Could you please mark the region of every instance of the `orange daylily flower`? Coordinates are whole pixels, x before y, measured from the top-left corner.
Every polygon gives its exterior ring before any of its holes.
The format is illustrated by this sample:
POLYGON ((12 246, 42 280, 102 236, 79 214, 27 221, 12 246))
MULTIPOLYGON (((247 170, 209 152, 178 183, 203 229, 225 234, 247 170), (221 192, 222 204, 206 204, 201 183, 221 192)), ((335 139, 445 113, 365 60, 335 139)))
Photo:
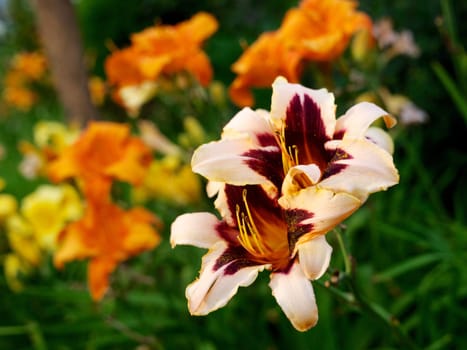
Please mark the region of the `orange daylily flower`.
POLYGON ((108 196, 113 178, 135 184, 140 184, 144 178, 152 157, 151 149, 138 138, 131 136, 128 125, 109 122, 91 122, 87 128, 75 142, 66 148, 48 167, 48 174, 52 181, 58 182, 67 178, 75 177, 82 181, 86 197, 100 198, 108 196))
POLYGON ((340 56, 347 47, 352 36, 359 30, 367 30, 371 32, 372 22, 369 16, 362 12, 356 10, 358 3, 351 0, 303 0, 298 8, 290 9, 286 15, 279 31, 282 38, 291 45, 300 50, 305 59, 317 61, 330 61, 340 56))
POLYGON ((25 87, 19 86, 6 86, 3 92, 3 98, 6 104, 15 107, 20 110, 27 111, 34 105, 37 100, 37 94, 25 87))
POLYGON ((31 80, 37 80, 41 78, 44 74, 47 68, 47 63, 44 55, 38 52, 27 52, 18 54, 13 58, 12 67, 15 70, 22 73, 26 77, 31 80))
POLYGON ((286 14, 280 28, 275 32, 265 33, 243 53, 239 60, 232 65, 232 70, 238 75, 230 86, 229 93, 233 102, 239 106, 251 106, 254 102, 253 96, 250 90, 253 87, 269 87, 277 76, 284 76, 291 82, 298 82, 301 71, 302 62, 308 61, 330 61, 341 55, 348 45, 353 34, 360 30, 367 30, 371 32, 372 23, 370 18, 364 13, 356 11, 357 2, 349 0, 303 0, 299 7, 289 10, 286 14))
POLYGON ((131 39, 132 45, 125 49, 113 52, 107 59, 105 63, 105 69, 110 83, 118 87, 140 84, 147 80, 156 80, 159 75, 163 73, 171 74, 186 70, 195 76, 203 85, 207 85, 212 77, 212 69, 207 55, 200 49, 202 42, 215 32, 218 26, 216 19, 212 15, 205 13, 198 13, 190 19, 173 26, 167 25, 157 25, 132 35, 131 39))
POLYGON ((300 64, 301 58, 298 52, 291 47, 286 45, 278 36, 277 32, 266 32, 261 35, 256 42, 253 43, 232 66, 232 70, 238 75, 229 88, 229 92, 230 96, 235 103, 240 106, 252 106, 254 101, 250 88, 253 87, 263 87, 270 86, 271 82, 278 76, 283 76, 292 82, 298 82, 300 73, 300 64))
POLYGON ((109 276, 115 269, 118 264, 142 252, 156 247, 160 241, 160 237, 154 226, 160 226, 159 220, 148 211, 142 208, 136 208, 126 211, 109 201, 105 200, 100 200, 96 202, 89 200, 84 216, 79 220, 68 225, 59 237, 59 247, 54 256, 54 264, 61 269, 65 263, 75 260, 89 258, 88 273, 88 282, 91 295, 94 301, 101 300, 109 286, 109 276))
POLYGON ((41 53, 35 52, 27 52, 17 54, 12 58, 9 69, 6 73, 3 81, 5 86, 2 97, 5 103, 20 110, 27 111, 37 102, 38 96, 30 87, 30 83, 37 81, 44 77, 47 67, 45 58, 41 53))

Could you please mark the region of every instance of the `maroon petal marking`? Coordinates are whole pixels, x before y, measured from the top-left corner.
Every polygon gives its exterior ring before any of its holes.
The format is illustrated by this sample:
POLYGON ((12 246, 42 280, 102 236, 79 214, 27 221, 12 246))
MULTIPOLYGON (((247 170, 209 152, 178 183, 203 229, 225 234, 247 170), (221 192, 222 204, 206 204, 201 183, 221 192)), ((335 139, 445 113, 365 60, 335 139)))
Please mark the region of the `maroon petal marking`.
POLYGON ((278 146, 276 137, 273 134, 269 133, 263 133, 261 134, 257 134, 256 137, 258 142, 260 146, 264 147, 271 146, 278 146))
POLYGON ((318 104, 308 95, 303 95, 303 104, 298 93, 291 100, 286 112, 285 127, 284 135, 287 149, 289 148, 296 147, 298 151, 298 159, 300 164, 308 164, 312 163, 317 164, 322 170, 327 160, 327 153, 324 147, 324 143, 330 139, 326 134, 325 122, 322 118, 321 111, 318 104))
POLYGON ((346 130, 344 129, 337 131, 334 133, 333 139, 336 140, 342 140, 345 134, 346 130))
POLYGON ((281 154, 279 147, 278 149, 273 151, 261 149, 255 149, 244 153, 243 156, 248 157, 248 160, 245 161, 248 166, 253 170, 269 180, 280 190, 284 177, 281 154))
POLYGON ((322 180, 339 173, 349 166, 347 164, 337 163, 337 161, 345 159, 353 159, 352 155, 341 149, 337 148, 334 152, 334 153, 325 170, 323 171, 322 180))
POLYGON ((216 225, 215 229, 216 231, 222 239, 226 241, 230 245, 239 245, 239 243, 237 237, 239 233, 237 229, 228 225, 226 221, 221 221, 216 225))
POLYGON ((300 237, 312 230, 313 226, 314 225, 310 223, 306 224, 301 223, 305 220, 314 217, 314 213, 308 211, 303 209, 289 209, 285 211, 285 219, 287 224, 288 236, 289 250, 291 253, 294 249, 296 244, 300 237))
POLYGON ((251 259, 251 257, 247 251, 241 246, 229 246, 216 261, 216 262, 212 270, 216 271, 225 266, 224 275, 233 275, 241 269, 247 267, 254 266, 259 264, 251 259))

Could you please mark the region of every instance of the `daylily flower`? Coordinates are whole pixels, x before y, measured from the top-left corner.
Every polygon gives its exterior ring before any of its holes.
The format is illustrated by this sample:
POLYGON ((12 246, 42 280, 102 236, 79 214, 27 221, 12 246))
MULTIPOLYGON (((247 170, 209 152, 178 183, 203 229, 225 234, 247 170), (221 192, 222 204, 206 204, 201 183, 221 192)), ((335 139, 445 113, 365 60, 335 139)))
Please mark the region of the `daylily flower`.
POLYGON ((154 160, 151 164, 144 182, 141 186, 134 186, 133 191, 134 197, 140 201, 144 201, 150 198, 156 198, 170 202, 179 205, 187 205, 191 203, 195 203, 200 200, 202 189, 200 180, 198 175, 194 174, 188 164, 184 164, 181 158, 175 155, 168 155, 161 159, 154 160))
POLYGON ((2 223, 9 217, 15 213, 16 213, 18 207, 18 203, 16 199, 17 198, 10 194, 1 193, 0 196, 0 224, 4 224, 2 223))
POLYGON ((142 208, 136 208, 126 211, 109 201, 101 200, 97 202, 88 201, 84 215, 81 219, 68 225, 60 236, 60 244, 54 256, 54 263, 60 269, 65 263, 73 260, 89 258, 88 273, 89 288, 93 299, 97 301, 103 297, 109 286, 108 278, 118 264, 146 250, 152 249, 159 244, 161 238, 153 226, 159 224, 158 219, 148 211, 142 208))
POLYGON ((25 264, 24 260, 21 257, 14 253, 7 253, 4 259, 3 265, 6 283, 11 290, 17 292, 21 291, 23 288, 23 284, 21 280, 21 277, 29 272, 29 266, 25 264))
POLYGON ((46 61, 43 55, 37 52, 24 52, 16 55, 12 58, 9 69, 5 74, 4 83, 3 100, 8 105, 27 112, 37 101, 38 97, 37 93, 31 90, 30 85, 33 82, 38 81, 44 77, 47 66, 46 61))
POLYGON ((75 177, 82 183, 85 196, 97 198, 108 196, 113 179, 117 179, 134 184, 138 184, 142 182, 146 174, 146 170, 152 158, 151 150, 138 138, 130 135, 129 125, 108 122, 91 122, 87 128, 75 142, 64 150, 57 159, 48 166, 48 175, 54 181, 60 181, 68 178, 75 177))
POLYGON ((23 52, 15 55, 12 60, 11 69, 19 72, 26 78, 32 80, 38 80, 43 77, 46 71, 47 67, 47 63, 44 55, 38 52, 23 52))
POLYGON ((28 265, 35 266, 39 265, 43 255, 35 237, 32 226, 20 215, 15 213, 9 217, 6 222, 6 229, 9 245, 12 251, 28 264, 28 265))
MULTIPOLYGON (((203 85, 207 85, 212 77, 212 70, 209 59, 201 49, 202 43, 217 30, 218 25, 216 19, 210 14, 202 12, 195 15, 190 19, 175 25, 158 25, 144 30, 131 36, 131 46, 114 52, 106 59, 105 68, 109 83, 117 88, 116 101, 126 106, 127 96, 120 96, 122 92, 128 91, 121 88, 130 86, 134 87, 131 93, 138 92, 137 86, 147 82, 155 82, 161 74, 172 74, 186 71, 190 73, 203 85)), ((135 96, 130 100, 134 102, 135 96)))
MULTIPOLYGON (((371 32, 372 21, 369 16, 356 10, 357 3, 349 0, 303 0, 298 7, 290 9, 285 15, 282 24, 277 31, 264 33, 252 44, 232 66, 232 70, 237 74, 229 89, 229 93, 233 102, 240 106, 252 106, 254 101, 250 88, 255 87, 268 87, 279 74, 292 82, 298 82, 301 74, 303 64, 308 61, 332 61, 341 55, 347 47, 352 36, 360 30, 371 32)), ((371 35, 366 35, 368 43, 372 43, 371 35)))
POLYGON ((63 184, 58 186, 48 185, 41 185, 33 192, 23 198, 21 205, 21 213, 30 225, 36 240, 40 248, 49 251, 55 250, 57 242, 56 241, 59 234, 65 227, 68 222, 76 220, 82 215, 83 205, 78 193, 71 185, 63 184))
POLYGON ((312 90, 297 84, 290 84, 283 78, 278 78, 273 85, 273 93, 270 113, 260 110, 243 109, 225 126, 221 140, 205 144, 195 151, 192 161, 193 170, 209 179, 208 194, 218 194, 215 204, 221 215, 221 220, 209 213, 195 213, 182 215, 172 224, 171 245, 188 244, 210 249, 203 260, 199 279, 187 287, 186 293, 190 313, 201 316, 225 305, 241 286, 249 286, 263 269, 271 270, 270 287, 275 298, 296 329, 303 331, 315 325, 319 316, 312 287, 309 281, 321 277, 329 264, 332 249, 323 236, 359 208, 372 192, 383 190, 398 182, 398 174, 391 157, 392 140, 382 129, 369 127, 375 119, 383 118, 388 126, 394 125, 394 119, 377 106, 369 103, 357 104, 336 120, 333 95, 324 89, 312 90))
POLYGON ((285 77, 292 82, 298 82, 301 71, 301 64, 302 56, 295 50, 287 46, 281 41, 276 32, 268 32, 262 34, 253 44, 246 49, 242 55, 232 66, 232 70, 237 76, 229 88, 229 94, 233 102, 240 106, 249 106, 253 105, 254 99, 250 89, 253 87, 261 87, 270 86, 276 77, 280 75, 285 77))
POLYGON ((303 0, 298 7, 288 11, 281 25, 280 34, 288 44, 300 50, 304 58, 315 61, 330 61, 340 56, 347 47, 352 36, 358 31, 363 29, 371 32, 372 22, 369 16, 362 12, 356 10, 358 3, 352 0, 303 0))
POLYGON ((18 147, 23 156, 22 160, 18 167, 21 174, 28 179, 33 179, 40 175, 45 175, 47 166, 54 159, 79 136, 79 129, 67 126, 62 123, 53 121, 40 121, 34 125, 33 136, 33 143, 24 140, 20 140, 18 147))

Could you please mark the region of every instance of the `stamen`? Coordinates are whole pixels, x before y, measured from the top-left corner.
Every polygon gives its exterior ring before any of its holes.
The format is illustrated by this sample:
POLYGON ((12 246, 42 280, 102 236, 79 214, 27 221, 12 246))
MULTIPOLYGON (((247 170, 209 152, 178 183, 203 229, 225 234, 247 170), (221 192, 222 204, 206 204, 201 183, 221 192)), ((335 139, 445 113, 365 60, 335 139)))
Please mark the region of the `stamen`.
POLYGON ((246 214, 241 212, 239 205, 236 205, 236 217, 238 225, 239 230, 239 234, 238 238, 243 247, 251 254, 257 256, 263 256, 268 253, 268 249, 264 244, 262 240, 261 236, 254 222, 247 200, 247 191, 248 190, 244 189, 242 195, 245 208, 246 214))
POLYGON ((283 169, 284 173, 286 175, 290 168, 299 164, 298 152, 298 148, 295 144, 287 147, 285 136, 285 123, 283 123, 280 131, 276 131, 276 138, 279 145, 281 152, 283 169))

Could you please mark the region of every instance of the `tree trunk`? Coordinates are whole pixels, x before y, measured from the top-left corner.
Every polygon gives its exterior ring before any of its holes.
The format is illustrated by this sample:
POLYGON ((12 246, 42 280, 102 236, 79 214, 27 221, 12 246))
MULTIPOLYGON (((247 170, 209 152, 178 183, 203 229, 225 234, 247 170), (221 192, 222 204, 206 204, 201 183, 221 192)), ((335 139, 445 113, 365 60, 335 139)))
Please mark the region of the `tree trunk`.
POLYGON ((68 120, 73 123, 83 126, 89 120, 97 118, 98 113, 91 101, 88 85, 88 79, 84 59, 84 52, 80 32, 73 5, 70 0, 31 0, 35 9, 39 34, 48 62, 56 90, 65 110, 68 120))

